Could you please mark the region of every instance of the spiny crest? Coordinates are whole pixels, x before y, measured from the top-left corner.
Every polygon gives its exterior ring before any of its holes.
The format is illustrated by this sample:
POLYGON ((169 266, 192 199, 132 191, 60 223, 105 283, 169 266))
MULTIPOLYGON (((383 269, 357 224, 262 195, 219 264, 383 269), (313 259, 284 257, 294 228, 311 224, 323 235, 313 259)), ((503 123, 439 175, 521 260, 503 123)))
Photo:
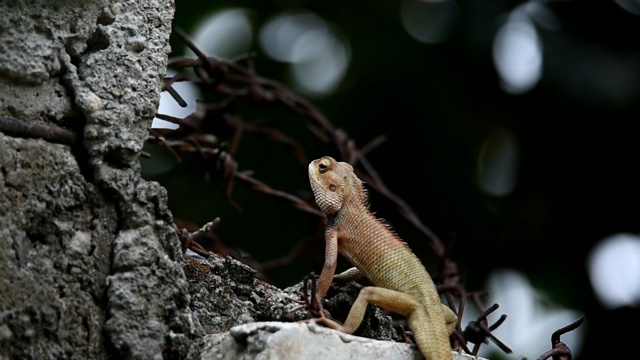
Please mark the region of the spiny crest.
POLYGON ((369 199, 368 189, 365 186, 365 182, 363 181, 361 181, 361 196, 363 205, 368 209, 370 204, 369 199))
MULTIPOLYGON (((368 190, 365 186, 365 182, 358 178, 354 171, 352 166, 346 163, 342 162, 338 164, 344 164, 343 168, 348 169, 347 173, 348 172, 351 176, 351 184, 350 188, 356 193, 355 195, 361 199, 361 203, 365 208, 369 209, 370 204, 368 194, 368 190)), ((376 217, 374 212, 370 212, 376 220, 386 228, 393 237, 395 239, 406 247, 408 248, 408 246, 389 224, 382 218, 376 217)))
POLYGON ((363 206, 367 208, 369 207, 369 201, 367 188, 364 186, 365 182, 358 178, 354 171, 352 166, 346 163, 342 163, 342 164, 348 165, 349 173, 351 178, 350 185, 351 190, 356 193, 354 195, 358 198, 363 206))
POLYGON ((407 243, 398 235, 392 227, 385 219, 381 218, 375 216, 375 212, 371 213, 378 222, 385 227, 392 236, 393 238, 399 242, 404 246, 407 248, 409 248, 407 243))

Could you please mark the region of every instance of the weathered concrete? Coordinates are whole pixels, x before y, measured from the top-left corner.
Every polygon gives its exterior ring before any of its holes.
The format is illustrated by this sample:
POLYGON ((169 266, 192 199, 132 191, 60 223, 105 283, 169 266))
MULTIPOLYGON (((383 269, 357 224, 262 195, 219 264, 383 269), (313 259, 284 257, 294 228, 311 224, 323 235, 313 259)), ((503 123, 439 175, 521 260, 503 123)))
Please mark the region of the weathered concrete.
POLYGON ((147 131, 158 104, 161 79, 165 71, 174 5, 172 1, 18 1, 0 4, 0 116, 22 122, 64 127, 77 133, 83 141, 73 146, 54 144, 36 139, 22 139, 0 134, 0 254, 0 353, 10 358, 157 358, 188 343, 187 337, 199 329, 190 321, 189 298, 180 250, 172 226, 172 217, 166 206, 166 192, 160 185, 140 179, 137 157, 147 136, 147 131))

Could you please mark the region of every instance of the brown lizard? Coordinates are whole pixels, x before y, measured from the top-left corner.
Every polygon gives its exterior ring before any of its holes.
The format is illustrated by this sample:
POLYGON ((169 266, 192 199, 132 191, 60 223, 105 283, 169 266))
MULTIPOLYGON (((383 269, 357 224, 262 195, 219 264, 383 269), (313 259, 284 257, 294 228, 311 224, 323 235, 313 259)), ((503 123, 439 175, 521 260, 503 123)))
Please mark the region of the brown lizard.
POLYGON ((317 283, 315 296, 317 301, 324 298, 333 279, 345 281, 365 276, 376 286, 369 286, 362 289, 352 307, 344 324, 339 324, 323 316, 322 311, 316 321, 326 326, 351 334, 357 329, 362 320, 368 303, 374 304, 407 317, 408 322, 418 347, 427 360, 452 359, 449 337, 456 325, 457 319, 455 313, 441 302, 433 281, 420 261, 400 238, 384 223, 369 211, 367 194, 362 182, 355 174, 351 165, 326 156, 310 162, 308 171, 311 185, 317 204, 327 217, 325 236, 326 244, 324 265, 317 283), (338 252, 348 259, 355 267, 335 276, 338 252))

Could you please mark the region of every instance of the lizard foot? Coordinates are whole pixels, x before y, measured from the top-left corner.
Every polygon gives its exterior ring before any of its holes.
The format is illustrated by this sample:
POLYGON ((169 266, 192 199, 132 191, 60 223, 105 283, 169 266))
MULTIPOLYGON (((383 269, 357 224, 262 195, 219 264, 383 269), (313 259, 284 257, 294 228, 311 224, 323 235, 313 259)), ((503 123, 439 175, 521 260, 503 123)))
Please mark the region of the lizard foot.
POLYGON ((302 300, 292 299, 294 301, 301 304, 290 311, 291 313, 303 308, 307 310, 309 318, 300 322, 308 322, 308 320, 328 317, 331 318, 329 312, 323 308, 322 304, 316 293, 317 277, 313 272, 304 278, 303 283, 303 289, 301 293, 302 300), (308 290, 310 286, 310 296, 308 290))
POLYGON ((403 325, 399 325, 399 331, 398 331, 402 342, 409 344, 414 344, 415 342, 411 340, 412 337, 413 339, 413 334, 410 332, 405 331, 404 327, 403 325))

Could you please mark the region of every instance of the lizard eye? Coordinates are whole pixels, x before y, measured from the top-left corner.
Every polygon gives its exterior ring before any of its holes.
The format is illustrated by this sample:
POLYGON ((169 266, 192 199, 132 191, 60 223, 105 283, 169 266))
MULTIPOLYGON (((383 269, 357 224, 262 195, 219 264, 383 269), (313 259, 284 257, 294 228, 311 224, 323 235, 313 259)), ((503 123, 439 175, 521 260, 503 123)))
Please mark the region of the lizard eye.
POLYGON ((318 169, 320 173, 324 173, 327 172, 328 168, 328 165, 324 163, 320 163, 319 165, 318 163, 318 169))

